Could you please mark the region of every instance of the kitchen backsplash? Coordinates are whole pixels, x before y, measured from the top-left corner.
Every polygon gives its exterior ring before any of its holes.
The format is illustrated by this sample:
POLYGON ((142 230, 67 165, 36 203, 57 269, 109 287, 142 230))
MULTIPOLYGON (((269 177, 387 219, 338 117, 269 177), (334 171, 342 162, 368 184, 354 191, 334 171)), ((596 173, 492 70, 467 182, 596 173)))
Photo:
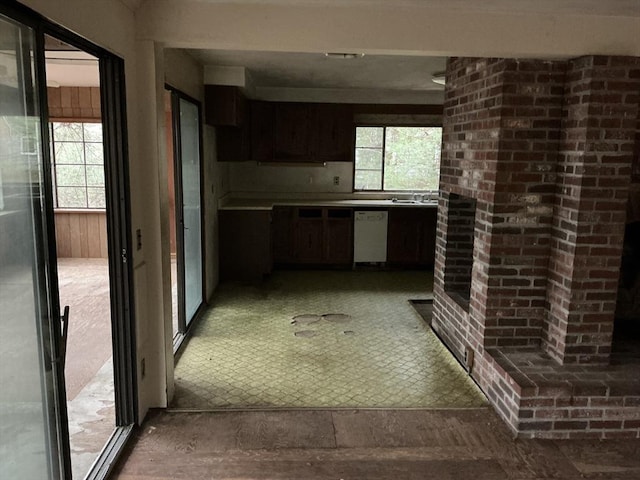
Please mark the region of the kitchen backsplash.
POLYGON ((353 162, 328 162, 323 166, 278 164, 274 165, 260 165, 255 162, 229 162, 229 192, 258 192, 283 193, 287 192, 296 193, 310 192, 317 193, 352 193, 353 162))

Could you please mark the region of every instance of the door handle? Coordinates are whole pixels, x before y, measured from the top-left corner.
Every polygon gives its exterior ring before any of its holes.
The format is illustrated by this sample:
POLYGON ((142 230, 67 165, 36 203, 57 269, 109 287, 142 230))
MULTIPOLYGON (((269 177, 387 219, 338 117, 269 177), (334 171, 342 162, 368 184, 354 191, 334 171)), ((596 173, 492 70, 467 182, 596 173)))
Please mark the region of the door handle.
POLYGON ((59 354, 61 361, 62 369, 64 370, 66 358, 67 340, 68 336, 69 316, 69 307, 68 305, 64 307, 63 312, 60 318, 62 326, 62 331, 60 341, 60 350, 59 354))

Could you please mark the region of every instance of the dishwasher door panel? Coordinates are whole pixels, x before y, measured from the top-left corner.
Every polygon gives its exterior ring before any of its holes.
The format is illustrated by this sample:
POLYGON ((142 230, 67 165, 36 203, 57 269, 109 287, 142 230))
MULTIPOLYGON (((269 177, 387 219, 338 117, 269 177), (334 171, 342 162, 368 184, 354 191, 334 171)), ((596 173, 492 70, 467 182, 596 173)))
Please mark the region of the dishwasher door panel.
POLYGON ((388 211, 354 211, 354 263, 361 262, 386 262, 387 256, 387 235, 388 215, 388 211))

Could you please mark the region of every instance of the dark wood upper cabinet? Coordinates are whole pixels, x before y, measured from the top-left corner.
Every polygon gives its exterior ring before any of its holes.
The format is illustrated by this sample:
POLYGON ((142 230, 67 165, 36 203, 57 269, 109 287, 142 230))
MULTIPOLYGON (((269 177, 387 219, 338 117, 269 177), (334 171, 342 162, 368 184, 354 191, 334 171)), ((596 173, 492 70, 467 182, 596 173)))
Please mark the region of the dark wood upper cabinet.
POLYGON ((260 162, 320 163, 330 161, 351 161, 353 157, 354 126, 353 121, 352 106, 343 104, 317 104, 311 103, 261 102, 251 102, 251 144, 252 148, 251 159, 260 162))
POLYGON ((217 160, 222 162, 243 161, 248 161, 250 157, 250 146, 249 127, 238 128, 234 127, 217 127, 216 142, 217 160))
POLYGON ((314 149, 317 161, 323 162, 328 161, 352 161, 354 153, 354 139, 355 131, 354 127, 352 106, 344 104, 317 104, 315 107, 315 128, 314 149))
POLYGON ((238 87, 233 86, 205 85, 205 122, 209 125, 218 126, 242 127, 245 121, 247 110, 247 101, 238 87))
POLYGON ((287 161, 313 161, 312 156, 313 121, 314 113, 312 105, 299 103, 277 103, 275 107, 275 123, 274 154, 276 160, 287 161))
POLYGON ((274 127, 275 103, 259 101, 252 101, 250 105, 251 127, 250 131, 251 155, 251 160, 258 162, 270 162, 274 161, 274 127))

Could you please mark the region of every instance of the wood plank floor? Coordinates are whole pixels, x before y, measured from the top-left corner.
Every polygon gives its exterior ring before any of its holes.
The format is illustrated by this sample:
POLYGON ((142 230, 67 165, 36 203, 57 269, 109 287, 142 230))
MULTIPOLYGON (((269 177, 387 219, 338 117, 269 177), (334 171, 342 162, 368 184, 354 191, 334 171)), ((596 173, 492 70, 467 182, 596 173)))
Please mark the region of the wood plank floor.
POLYGON ((415 410, 269 411, 185 413, 152 412, 123 455, 111 478, 122 480, 214 479, 225 480, 273 479, 282 480, 385 480, 389 479, 480 480, 529 480, 562 479, 636 480, 640 478, 640 440, 574 441, 526 440, 515 439, 491 409, 467 410, 415 410))

